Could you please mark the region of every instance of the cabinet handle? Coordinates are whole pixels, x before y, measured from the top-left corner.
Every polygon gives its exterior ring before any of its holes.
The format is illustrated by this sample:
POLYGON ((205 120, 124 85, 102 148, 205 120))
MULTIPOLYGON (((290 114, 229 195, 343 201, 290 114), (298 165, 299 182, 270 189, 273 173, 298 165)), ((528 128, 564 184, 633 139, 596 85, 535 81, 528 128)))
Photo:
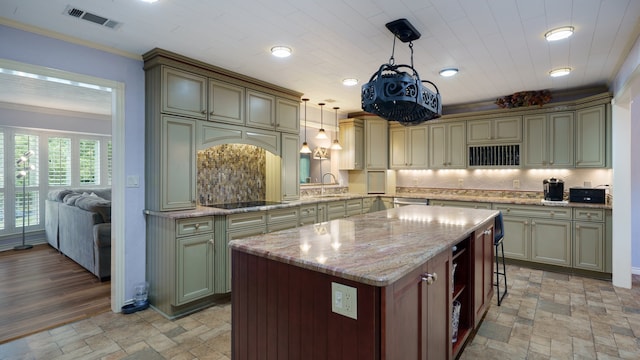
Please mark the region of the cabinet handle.
POLYGON ((426 273, 422 275, 421 280, 424 281, 429 285, 433 284, 436 280, 437 282, 437 274, 435 273, 432 274, 426 273))
POLYGON ((590 220, 591 217, 591 213, 587 213, 587 216, 590 220))
POLYGON ((531 224, 533 226, 535 226, 536 225, 535 221, 532 221, 531 224))
POLYGON ((554 217, 555 216, 555 212, 553 211, 551 211, 550 214, 551 217, 554 217))
POLYGON ((215 113, 216 112, 212 111, 208 114, 213 115, 215 115, 215 113))
POLYGON ((576 229, 579 230, 580 229, 580 225, 576 225, 576 229))
POLYGON ((201 224, 197 223, 195 224, 194 225, 195 229, 198 230, 200 226, 200 225, 201 224))
POLYGON ((529 226, 528 221, 524 221, 524 225, 527 226, 528 224, 529 226))
POLYGON ((207 111, 205 110, 201 110, 201 114, 206 115, 207 113, 207 111))
POLYGON ((212 238, 208 241, 211 245, 215 245, 215 242, 213 238, 212 238))

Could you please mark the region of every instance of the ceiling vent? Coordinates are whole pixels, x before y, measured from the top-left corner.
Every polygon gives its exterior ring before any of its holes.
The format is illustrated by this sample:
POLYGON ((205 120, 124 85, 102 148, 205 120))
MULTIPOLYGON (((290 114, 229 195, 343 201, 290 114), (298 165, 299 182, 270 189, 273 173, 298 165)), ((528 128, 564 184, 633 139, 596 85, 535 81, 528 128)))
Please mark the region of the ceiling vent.
POLYGON ((77 18, 85 20, 99 25, 113 29, 116 29, 122 25, 122 23, 108 18, 85 11, 70 5, 65 8, 64 14, 77 18))

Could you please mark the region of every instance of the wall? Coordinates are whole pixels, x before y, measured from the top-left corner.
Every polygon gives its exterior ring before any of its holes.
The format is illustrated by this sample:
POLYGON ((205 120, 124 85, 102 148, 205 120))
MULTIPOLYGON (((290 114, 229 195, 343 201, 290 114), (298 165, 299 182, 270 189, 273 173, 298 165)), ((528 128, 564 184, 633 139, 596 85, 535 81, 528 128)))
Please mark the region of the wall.
POLYGON ((126 150, 125 171, 126 176, 138 176, 139 187, 128 187, 124 190, 125 204, 113 204, 124 208, 124 227, 125 237, 122 241, 125 245, 124 273, 124 283, 125 299, 133 299, 133 286, 145 279, 145 219, 143 215, 144 203, 144 121, 144 73, 142 60, 123 56, 77 44, 21 30, 0 24, 0 37, 2 41, 0 48, 0 57, 11 60, 124 83, 125 87, 124 102, 124 145, 126 150))
MULTIPOLYGON (((556 169, 552 170, 524 169, 506 169, 502 170, 496 169, 478 169, 476 170, 397 170, 397 186, 402 187, 456 188, 492 190, 538 191, 542 191, 542 180, 554 177, 565 181, 565 192, 571 187, 583 187, 585 181, 591 182, 592 186, 611 185, 612 179, 612 170, 608 169, 556 169), (519 188, 514 187, 514 180, 519 181, 519 188), (462 180, 462 186, 459 185, 462 180)), ((609 192, 613 195, 613 188, 609 192)))
POLYGON ((216 204, 242 202, 261 200, 266 199, 266 150, 255 146, 239 144, 229 144, 216 146, 197 152, 197 187, 199 203, 204 204, 216 204))

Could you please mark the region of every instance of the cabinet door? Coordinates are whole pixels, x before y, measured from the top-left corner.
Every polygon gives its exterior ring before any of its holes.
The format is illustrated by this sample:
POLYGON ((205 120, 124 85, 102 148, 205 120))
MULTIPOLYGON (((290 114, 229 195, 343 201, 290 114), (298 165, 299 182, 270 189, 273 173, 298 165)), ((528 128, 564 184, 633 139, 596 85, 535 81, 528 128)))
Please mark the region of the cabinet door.
POLYGON ((367 169, 379 170, 382 169, 387 169, 388 163, 388 154, 387 150, 388 146, 388 121, 381 119, 367 119, 365 122, 365 154, 367 169))
POLYGON ((276 103, 276 130, 279 131, 292 133, 298 135, 300 131, 300 116, 299 103, 294 101, 280 98, 277 98, 276 103))
POLYGON ((162 210, 174 210, 195 208, 196 191, 195 176, 196 178, 195 124, 194 120, 163 115, 161 119, 162 123, 161 134, 161 172, 160 176, 161 186, 161 204, 162 210))
POLYGON ((549 116, 549 160, 548 158, 549 167, 562 168, 574 167, 574 144, 573 140, 574 129, 573 125, 574 121, 574 114, 571 112, 567 112, 563 113, 551 114, 549 116))
POLYGON ((405 128, 391 128, 389 132, 389 137, 390 141, 389 148, 389 165, 391 169, 399 169, 407 167, 408 165, 407 157, 406 130, 405 128))
POLYGON ((425 306, 427 311, 426 334, 427 349, 429 359, 450 359, 452 347, 451 336, 451 293, 452 293, 450 276, 451 272, 449 252, 444 251, 427 262, 427 273, 432 275, 436 273, 437 279, 431 283, 427 283, 426 302, 425 306))
POLYGON ((245 237, 263 234, 266 233, 266 227, 262 226, 257 227, 248 227, 231 231, 227 231, 226 236, 226 242, 225 246, 226 252, 225 256, 226 268, 227 275, 225 280, 225 292, 232 292, 232 284, 231 280, 232 278, 231 249, 229 246, 229 242, 233 240, 238 239, 245 237))
POLYGON ((252 90, 246 90, 246 125, 258 128, 273 130, 275 127, 275 97, 271 95, 266 94, 252 90))
POLYGON ((417 127, 411 127, 407 129, 408 134, 407 137, 408 142, 407 147, 409 168, 427 169, 428 165, 427 150, 427 126, 419 126, 417 127))
POLYGON ((281 174, 282 194, 283 200, 294 200, 298 199, 300 194, 299 187, 299 137, 296 135, 282 133, 282 159, 281 174))
POLYGON ((601 105, 593 108, 585 109, 576 111, 576 144, 575 167, 606 167, 606 129, 605 106, 601 105))
POLYGON ((466 124, 461 122, 462 123, 455 123, 447 124, 447 144, 446 151, 448 152, 447 157, 447 168, 466 168, 466 124))
POLYGON ((176 285, 177 289, 174 305, 181 305, 200 298, 214 294, 214 244, 213 233, 209 233, 193 236, 178 238, 176 242, 176 262, 177 266, 176 271, 176 285))
POLYGON ((480 143, 484 143, 492 140, 493 132, 492 130, 493 126, 493 120, 469 120, 467 123, 467 142, 470 144, 480 143))
POLYGON ((429 137, 428 141, 429 145, 429 167, 433 169, 441 169, 447 167, 446 146, 446 126, 443 124, 436 125, 429 125, 429 137))
POLYGON ((588 222, 575 222, 574 230, 573 249, 573 267, 588 270, 604 272, 604 223, 588 222))
POLYGON ((474 322, 476 327, 479 326, 481 320, 484 313, 487 309, 493 293, 493 226, 491 225, 475 231, 473 247, 474 257, 474 283, 473 287, 474 301, 474 322))
POLYGON ((522 139, 522 117, 518 116, 517 117, 513 117, 494 119, 493 122, 493 135, 492 139, 496 142, 520 142, 522 139))
POLYGON ((163 67, 162 76, 162 112, 167 113, 175 114, 202 119, 206 119, 207 115, 206 100, 207 80, 205 77, 166 67, 163 67))
POLYGON ((209 115, 209 120, 239 125, 244 125, 245 97, 245 90, 243 87, 209 79, 209 86, 208 107, 209 115))
POLYGON ((362 170, 364 166, 364 126, 362 120, 355 119, 345 121, 341 121, 339 126, 340 130, 339 136, 342 149, 340 152, 339 163, 340 170, 362 170))
POLYGON ((547 132, 547 123, 545 115, 533 115, 524 117, 524 167, 540 167, 547 166, 548 159, 547 132))
POLYGON ((530 226, 528 218, 508 216, 503 216, 504 228, 504 238, 503 240, 505 257, 514 259, 525 260, 530 260, 530 226))
POLYGON ((540 219, 531 219, 531 261, 562 266, 571 266, 571 221, 563 221, 540 219))

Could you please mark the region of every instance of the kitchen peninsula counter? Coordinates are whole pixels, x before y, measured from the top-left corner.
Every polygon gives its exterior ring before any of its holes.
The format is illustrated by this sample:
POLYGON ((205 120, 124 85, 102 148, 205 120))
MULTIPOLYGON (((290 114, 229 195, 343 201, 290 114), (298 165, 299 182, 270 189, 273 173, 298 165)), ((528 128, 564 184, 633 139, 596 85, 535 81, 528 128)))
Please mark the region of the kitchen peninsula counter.
POLYGON ((232 265, 232 358, 239 360, 255 358, 258 353, 266 359, 296 358, 341 359, 451 359, 458 355, 471 333, 479 326, 493 296, 493 227, 498 211, 411 205, 231 241, 232 265), (452 342, 452 302, 461 303, 460 324, 457 342, 452 342))

